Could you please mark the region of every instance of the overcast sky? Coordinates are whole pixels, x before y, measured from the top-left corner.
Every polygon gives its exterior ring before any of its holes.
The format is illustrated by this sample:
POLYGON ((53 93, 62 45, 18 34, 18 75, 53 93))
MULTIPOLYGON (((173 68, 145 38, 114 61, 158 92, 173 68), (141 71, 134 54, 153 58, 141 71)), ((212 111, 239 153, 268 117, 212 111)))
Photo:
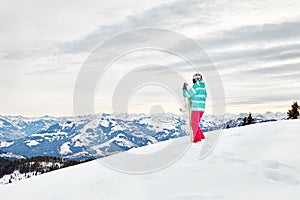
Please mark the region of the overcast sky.
MULTIPOLYGON (((140 1, 134 0, 119 1, 113 0, 67 0, 63 1, 53 0, 14 0, 8 1, 0 0, 0 115, 42 116, 47 115, 64 116, 73 114, 73 95, 74 87, 78 73, 91 51, 106 39, 116 34, 136 28, 147 27, 158 27, 171 30, 185 35, 200 44, 214 63, 221 77, 225 91, 226 103, 226 112, 232 113, 277 111, 286 112, 293 100, 300 100, 300 27, 299 0, 267 0, 263 1, 253 0, 147 0, 140 1)), ((149 64, 161 64, 177 66, 187 79, 193 75, 193 71, 176 57, 159 52, 146 51, 127 56, 115 63, 111 70, 117 72, 121 78, 124 66, 139 66, 149 64)), ((137 91, 130 108, 135 112, 143 112, 155 105, 162 105, 166 111, 177 112, 176 104, 171 104, 166 101, 168 95, 161 96, 165 91, 160 88, 153 87, 137 91), (153 89, 156 101, 153 105, 149 97, 153 89), (143 104, 152 104, 148 108, 141 106, 143 104)), ((105 103, 110 101, 105 91, 98 91, 95 95, 95 112, 110 112, 105 103)), ((210 98, 206 112, 211 112, 212 106, 210 98)), ((106 82, 117 78, 108 76, 106 82)), ((178 87, 182 88, 182 83, 178 82, 178 87)), ((112 84, 117 84, 117 79, 112 84)))

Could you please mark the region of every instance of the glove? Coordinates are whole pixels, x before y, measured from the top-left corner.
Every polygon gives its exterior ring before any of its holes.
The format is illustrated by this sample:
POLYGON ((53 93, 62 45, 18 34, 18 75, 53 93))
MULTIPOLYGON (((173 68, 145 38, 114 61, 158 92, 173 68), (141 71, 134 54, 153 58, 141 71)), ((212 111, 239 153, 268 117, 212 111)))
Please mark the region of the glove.
POLYGON ((186 82, 185 84, 184 82, 183 87, 182 89, 187 90, 187 88, 188 84, 186 82))

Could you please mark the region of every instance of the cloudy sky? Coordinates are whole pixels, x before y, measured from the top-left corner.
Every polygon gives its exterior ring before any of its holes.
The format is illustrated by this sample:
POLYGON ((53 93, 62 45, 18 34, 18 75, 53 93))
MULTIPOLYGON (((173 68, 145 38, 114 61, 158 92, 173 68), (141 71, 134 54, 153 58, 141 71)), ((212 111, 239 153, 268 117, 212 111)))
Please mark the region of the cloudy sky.
MULTIPOLYGON (((296 0, 285 1, 281 0, 183 0, 145 0, 141 1, 133 0, 120 1, 112 0, 68 0, 64 1, 52 0, 39 1, 35 0, 14 0, 8 1, 0 0, 0 104, 0 115, 10 115, 41 116, 45 115, 64 116, 73 114, 73 94, 77 76, 83 64, 93 50, 106 39, 122 32, 144 27, 157 27, 172 30, 184 35, 196 41, 205 51, 215 65, 221 77, 225 92, 226 112, 232 113, 277 111, 286 112, 293 100, 300 100, 300 16, 299 12, 300 2, 296 0)), ((195 73, 188 67, 183 67, 184 63, 179 59, 165 53, 150 50, 128 55, 114 63, 107 76, 103 78, 103 86, 107 85, 107 90, 98 89, 95 95, 95 112, 108 112, 112 110, 108 108, 110 91, 115 88, 104 83, 111 81, 111 85, 117 85, 119 79, 125 74, 125 70, 133 66, 140 66, 148 64, 171 65, 176 66, 187 80, 195 73)), ((130 107, 135 112, 141 112, 149 110, 151 106, 162 105, 166 111, 174 112, 178 111, 177 104, 168 102, 171 98, 162 94, 167 92, 155 85, 149 88, 145 87, 134 93, 130 107)), ((209 96, 207 112, 211 112, 213 106, 211 102, 213 97, 209 96)), ((182 83, 178 82, 178 87, 182 88, 182 83)))

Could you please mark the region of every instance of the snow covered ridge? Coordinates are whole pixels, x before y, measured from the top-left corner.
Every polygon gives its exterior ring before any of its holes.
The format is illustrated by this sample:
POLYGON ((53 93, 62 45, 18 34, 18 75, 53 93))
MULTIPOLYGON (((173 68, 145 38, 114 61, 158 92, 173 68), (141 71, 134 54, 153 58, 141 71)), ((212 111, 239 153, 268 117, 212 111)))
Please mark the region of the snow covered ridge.
MULTIPOLYGON (((300 138, 300 120, 285 120, 224 130, 223 134, 214 151, 203 160, 199 159, 199 155, 204 143, 192 144, 182 157, 169 167, 151 174, 135 175, 118 173, 96 161, 89 162, 49 173, 33 178, 0 187, 1 199, 41 199, 45 200, 56 199, 62 200, 69 199, 75 200, 88 199, 115 199, 146 200, 159 199, 180 200, 185 199, 210 200, 299 200, 300 188, 300 161, 299 156, 300 148, 299 144, 300 138)), ((159 146, 163 146, 165 142, 134 149, 135 152, 152 151, 159 146)), ((114 155, 104 159, 116 159, 114 155)), ((187 138, 182 137, 173 140, 182 140, 187 138)), ((208 138, 211 133, 206 133, 208 138)))
POLYGON ((16 155, 10 152, 4 153, 0 151, 0 157, 2 158, 11 159, 15 160, 13 159, 22 159, 26 157, 20 155, 16 155))
MULTIPOLYGON (((51 156, 63 157, 69 159, 84 159, 96 157, 101 157, 128 150, 134 148, 187 135, 186 126, 186 117, 169 113, 161 115, 137 114, 128 115, 124 114, 102 114, 74 117, 63 117, 57 118, 48 116, 37 118, 28 118, 20 116, 0 116, 0 149, 6 156, 8 152, 16 157, 51 156)), ((227 114, 223 116, 217 116, 205 115, 201 124, 204 131, 210 131, 218 129, 224 129, 227 125, 231 127, 242 126, 243 118, 248 116, 248 113, 237 115, 227 114)), ((268 112, 264 114, 252 114, 255 122, 273 121, 286 119, 285 113, 276 113, 268 112)))

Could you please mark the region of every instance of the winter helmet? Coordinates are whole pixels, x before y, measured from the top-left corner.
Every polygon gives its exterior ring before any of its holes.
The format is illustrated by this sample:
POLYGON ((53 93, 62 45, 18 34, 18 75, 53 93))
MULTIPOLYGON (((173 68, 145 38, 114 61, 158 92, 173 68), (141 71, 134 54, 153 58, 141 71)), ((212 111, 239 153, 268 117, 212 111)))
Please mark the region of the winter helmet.
POLYGON ((202 75, 200 73, 196 73, 195 75, 194 73, 193 79, 193 83, 196 83, 198 81, 202 81, 202 75))

